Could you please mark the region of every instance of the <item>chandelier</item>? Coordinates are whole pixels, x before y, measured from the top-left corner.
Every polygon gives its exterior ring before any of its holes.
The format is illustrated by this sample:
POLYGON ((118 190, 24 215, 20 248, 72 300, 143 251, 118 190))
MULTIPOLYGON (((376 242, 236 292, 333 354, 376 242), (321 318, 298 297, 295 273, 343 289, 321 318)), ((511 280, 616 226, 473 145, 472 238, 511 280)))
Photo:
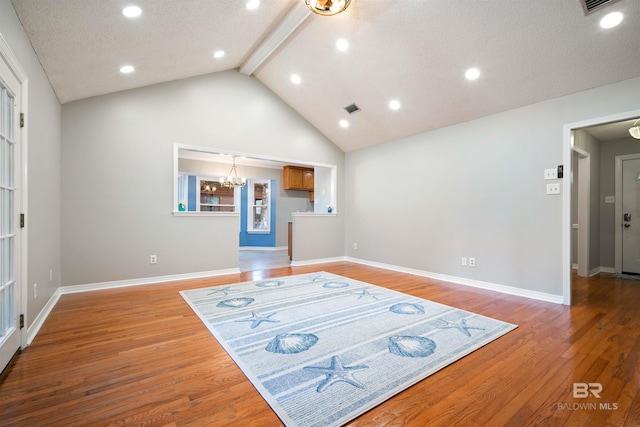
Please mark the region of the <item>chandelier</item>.
POLYGON ((239 178, 237 175, 235 160, 236 156, 233 156, 233 164, 226 179, 222 177, 220 177, 219 181, 222 187, 230 188, 237 187, 243 187, 246 183, 246 177, 239 178))
POLYGON ((346 10, 352 0, 305 0, 307 7, 313 12, 320 15, 326 16, 330 16, 335 15, 346 10))

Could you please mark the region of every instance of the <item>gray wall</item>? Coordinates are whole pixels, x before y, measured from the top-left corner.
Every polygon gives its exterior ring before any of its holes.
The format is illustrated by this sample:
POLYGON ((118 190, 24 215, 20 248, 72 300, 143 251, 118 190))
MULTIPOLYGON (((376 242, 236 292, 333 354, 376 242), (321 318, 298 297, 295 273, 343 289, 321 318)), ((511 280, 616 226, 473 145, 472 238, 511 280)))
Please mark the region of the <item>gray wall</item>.
MULTIPOLYGON (((589 213, 590 217, 589 232, 589 271, 596 269, 601 266, 600 261, 600 174, 601 157, 600 156, 600 141, 584 130, 576 130, 574 133, 574 146, 580 148, 589 154, 590 184, 589 195, 590 193, 590 206, 589 213)), ((579 227, 584 226, 578 223, 579 227)), ((577 182, 578 181, 574 181, 574 186, 577 182)))
POLYGON ((565 124, 640 109, 640 77, 532 105, 354 152, 346 154, 346 210, 347 214, 345 248, 346 256, 558 295, 562 295, 562 197, 545 195, 544 169, 555 167, 563 162, 563 128, 565 124), (463 267, 460 260, 463 256, 476 258, 477 267, 463 267), (382 171, 390 171, 395 179, 389 179, 382 171), (357 251, 352 248, 353 242, 358 244, 357 251))
MULTIPOLYGON (((174 217, 171 213, 173 206, 173 143, 274 158, 334 164, 342 171, 345 154, 255 79, 230 71, 192 78, 69 103, 62 106, 62 222, 62 280, 65 285, 82 284, 234 268, 238 266, 238 217, 174 217), (150 254, 158 255, 158 264, 149 265, 150 254)), ((343 192, 339 173, 338 194, 343 192)), ((342 219, 334 225, 343 231, 342 219)))
POLYGON ((340 216, 327 214, 316 216, 315 215, 294 215, 293 220, 293 262, 301 263, 314 260, 335 258, 337 253, 342 256, 344 237, 344 232, 339 226, 340 220, 340 216))
MULTIPOLYGON (((285 248, 288 244, 288 222, 292 220, 292 212, 305 212, 311 209, 311 203, 309 200, 308 192, 294 191, 285 191, 283 188, 283 169, 264 168, 244 166, 238 166, 239 176, 256 179, 265 179, 276 180, 276 246, 285 248)), ((189 159, 181 159, 179 163, 179 171, 205 175, 226 175, 229 171, 231 165, 205 161, 189 159)))
POLYGON ((28 180, 26 231, 28 235, 27 246, 27 277, 22 279, 27 283, 27 295, 23 296, 27 303, 26 322, 28 327, 60 285, 60 115, 61 108, 9 0, 0 0, 0 33, 4 38, 23 69, 27 75, 28 93, 26 121, 28 152, 27 166, 28 180), (34 298, 32 290, 34 282, 38 284, 38 296, 34 298))

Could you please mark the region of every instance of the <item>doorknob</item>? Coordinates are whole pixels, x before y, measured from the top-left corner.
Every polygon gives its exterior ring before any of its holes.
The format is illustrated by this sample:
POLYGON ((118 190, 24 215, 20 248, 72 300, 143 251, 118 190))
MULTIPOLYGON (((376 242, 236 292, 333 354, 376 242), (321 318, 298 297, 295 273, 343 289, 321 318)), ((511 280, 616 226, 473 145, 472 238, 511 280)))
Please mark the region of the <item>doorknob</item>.
POLYGON ((625 223, 623 224, 625 228, 629 228, 630 226, 630 224, 629 223, 625 223))

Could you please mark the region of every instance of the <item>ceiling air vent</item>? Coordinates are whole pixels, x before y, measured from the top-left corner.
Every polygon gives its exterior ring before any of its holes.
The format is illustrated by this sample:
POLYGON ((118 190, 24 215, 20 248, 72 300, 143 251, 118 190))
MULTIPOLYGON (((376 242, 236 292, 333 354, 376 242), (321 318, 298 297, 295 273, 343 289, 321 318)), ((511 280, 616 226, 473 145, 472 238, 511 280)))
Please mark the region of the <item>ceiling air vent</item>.
POLYGON ((584 10, 585 14, 588 14, 605 6, 614 3, 619 0, 579 0, 584 10))
POLYGON ((354 103, 343 108, 350 114, 352 114, 357 112, 360 111, 360 108, 354 103))

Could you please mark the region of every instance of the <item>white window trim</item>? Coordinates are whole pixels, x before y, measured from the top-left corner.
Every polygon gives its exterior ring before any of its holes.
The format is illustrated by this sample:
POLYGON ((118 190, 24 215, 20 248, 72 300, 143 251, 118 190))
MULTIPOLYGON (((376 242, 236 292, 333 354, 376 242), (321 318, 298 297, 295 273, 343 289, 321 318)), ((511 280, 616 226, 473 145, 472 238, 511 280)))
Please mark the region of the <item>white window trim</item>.
POLYGON ((271 200, 272 184, 270 179, 250 179, 246 181, 248 186, 247 191, 247 204, 246 208, 247 212, 247 234, 271 234, 271 217, 272 213, 271 208, 271 200), (267 229, 254 229, 254 208, 259 206, 262 207, 266 207, 268 214, 267 229), (268 186, 269 193, 266 199, 268 203, 261 205, 253 205, 255 184, 267 184, 268 186))

